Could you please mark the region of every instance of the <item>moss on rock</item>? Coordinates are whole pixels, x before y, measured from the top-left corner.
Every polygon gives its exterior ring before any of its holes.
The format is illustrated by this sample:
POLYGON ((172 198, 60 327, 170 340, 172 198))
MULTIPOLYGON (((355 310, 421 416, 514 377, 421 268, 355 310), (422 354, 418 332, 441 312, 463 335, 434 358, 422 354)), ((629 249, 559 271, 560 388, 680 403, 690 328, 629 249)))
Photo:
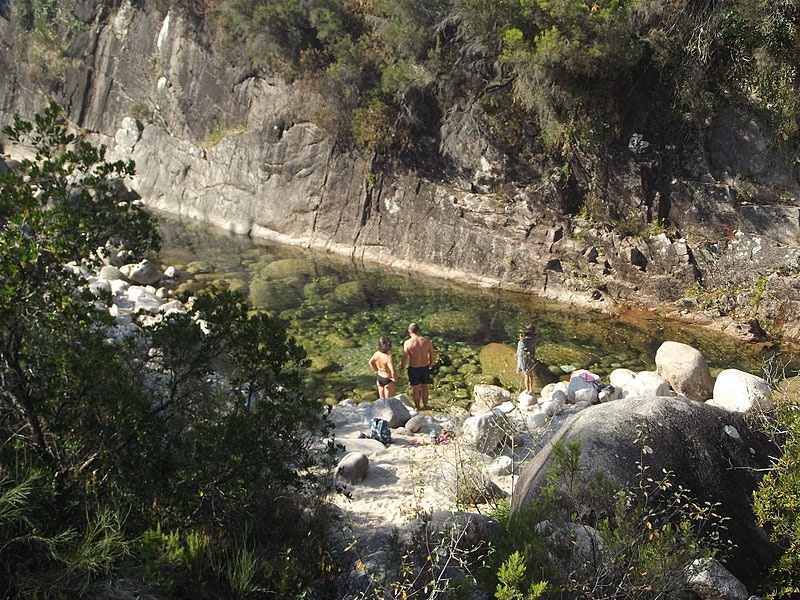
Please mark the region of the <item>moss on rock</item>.
POLYGON ((566 342, 560 343, 547 341, 538 344, 536 351, 536 360, 549 366, 554 365, 571 365, 577 368, 588 368, 590 364, 596 360, 596 356, 591 352, 579 346, 566 342))
POLYGON ((338 284, 338 280, 332 276, 324 276, 322 277, 318 277, 304 285, 303 292, 304 297, 312 301, 318 299, 334 290, 338 284))
POLYGON ((268 279, 281 279, 305 277, 316 273, 316 267, 314 263, 308 260, 299 258, 287 258, 277 260, 261 266, 258 270, 261 277, 268 279))
POLYGON ((361 308, 365 302, 366 296, 362 284, 358 281, 350 281, 338 285, 331 293, 330 298, 340 305, 346 307, 361 308))
POLYGON ((331 332, 325 336, 325 340, 334 348, 342 349, 355 347, 356 343, 350 338, 335 332, 331 332))
POLYGON ((337 371, 341 369, 341 366, 324 356, 317 355, 309 357, 310 363, 310 369, 315 372, 320 373, 328 373, 337 371))
POLYGON ((258 309, 275 312, 279 312, 296 306, 300 302, 299 294, 294 287, 276 281, 264 280, 255 280, 250 285, 250 300, 253 307, 258 309))
POLYGON ((479 359, 483 375, 488 377, 495 378, 500 381, 502 386, 508 389, 515 389, 519 387, 520 383, 520 377, 515 373, 516 367, 516 349, 505 344, 497 343, 491 343, 484 346, 481 350, 479 355, 479 359))
POLYGON ((360 403, 361 402, 368 402, 373 401, 377 399, 377 388, 366 388, 358 387, 352 390, 353 399, 360 403))

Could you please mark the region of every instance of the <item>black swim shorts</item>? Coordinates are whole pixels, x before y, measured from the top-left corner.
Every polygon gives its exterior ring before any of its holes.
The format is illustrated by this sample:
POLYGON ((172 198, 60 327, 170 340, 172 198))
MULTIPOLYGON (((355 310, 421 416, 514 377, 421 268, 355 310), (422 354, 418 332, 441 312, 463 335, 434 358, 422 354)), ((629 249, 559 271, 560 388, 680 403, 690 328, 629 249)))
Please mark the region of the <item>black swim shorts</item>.
POLYGON ((393 382, 393 380, 387 377, 385 377, 378 375, 377 378, 377 385, 380 386, 384 387, 389 385, 389 384, 393 382))
POLYGON ((408 377, 411 385, 426 384, 431 384, 430 368, 427 365, 426 366, 416 367, 408 367, 408 377))

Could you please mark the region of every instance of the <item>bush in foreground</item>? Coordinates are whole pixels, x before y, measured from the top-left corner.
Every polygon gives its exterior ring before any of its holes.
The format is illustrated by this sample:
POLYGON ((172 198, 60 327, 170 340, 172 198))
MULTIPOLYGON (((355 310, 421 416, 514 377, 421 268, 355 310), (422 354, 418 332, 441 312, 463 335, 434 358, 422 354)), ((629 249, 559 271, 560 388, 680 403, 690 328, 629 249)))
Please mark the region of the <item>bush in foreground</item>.
POLYGON ((240 597, 252 592, 299 596, 333 567, 324 549, 321 500, 330 482, 325 473, 333 448, 319 442, 331 429, 319 406, 300 392, 306 357, 279 320, 253 313, 240 295, 214 289, 188 303, 188 311, 156 320, 139 318, 137 333, 117 343, 107 334, 114 323, 106 306, 112 299, 91 294, 80 272, 100 266, 99 247, 125 251, 135 261, 159 245, 152 219, 138 204, 119 199, 116 183, 133 174, 133 163, 106 163, 103 151, 70 133, 60 109, 52 103, 31 123, 18 118, 3 132, 11 142, 30 145, 33 157, 0 174, 0 448, 0 555, 2 596, 52 598, 120 594, 119 582, 166 597, 240 597))

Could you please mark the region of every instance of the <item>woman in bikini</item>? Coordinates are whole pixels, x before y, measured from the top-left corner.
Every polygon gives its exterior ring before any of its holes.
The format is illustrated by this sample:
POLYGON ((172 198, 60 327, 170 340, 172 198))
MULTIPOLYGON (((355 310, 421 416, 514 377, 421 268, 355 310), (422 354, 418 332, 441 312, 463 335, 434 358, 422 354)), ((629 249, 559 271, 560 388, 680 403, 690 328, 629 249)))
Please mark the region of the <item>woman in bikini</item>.
POLYGON ((391 340, 387 337, 381 337, 378 343, 376 351, 369 360, 369 364, 372 370, 377 373, 377 379, 376 383, 378 388, 379 398, 386 398, 395 396, 396 386, 396 375, 395 368, 391 352, 392 345, 391 340))

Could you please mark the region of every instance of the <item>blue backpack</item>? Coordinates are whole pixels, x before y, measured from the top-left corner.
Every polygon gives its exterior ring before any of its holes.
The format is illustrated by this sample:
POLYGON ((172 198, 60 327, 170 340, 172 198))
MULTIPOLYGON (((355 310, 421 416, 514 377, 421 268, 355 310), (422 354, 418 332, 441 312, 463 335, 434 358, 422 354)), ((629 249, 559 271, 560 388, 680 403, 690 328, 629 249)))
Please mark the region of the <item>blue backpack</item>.
POLYGON ((369 438, 377 440, 388 446, 391 441, 391 432, 388 421, 376 417, 371 420, 370 425, 369 438))

